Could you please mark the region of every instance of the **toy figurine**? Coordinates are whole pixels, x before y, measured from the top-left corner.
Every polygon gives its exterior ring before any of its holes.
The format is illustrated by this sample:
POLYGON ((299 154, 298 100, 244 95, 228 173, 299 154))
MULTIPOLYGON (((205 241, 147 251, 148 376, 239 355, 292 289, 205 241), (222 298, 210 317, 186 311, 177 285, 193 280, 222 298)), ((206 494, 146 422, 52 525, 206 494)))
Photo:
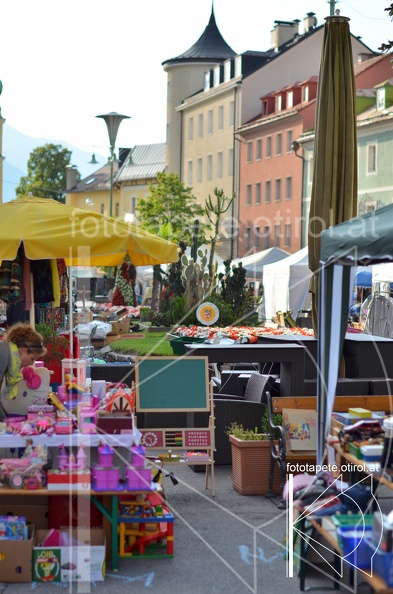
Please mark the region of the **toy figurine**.
POLYGON ((79 385, 72 379, 71 374, 65 374, 65 384, 66 392, 69 394, 80 394, 85 392, 88 390, 84 387, 79 385))
POLYGON ((32 455, 33 451, 33 440, 29 438, 25 441, 26 445, 23 455, 23 458, 28 458, 32 455))

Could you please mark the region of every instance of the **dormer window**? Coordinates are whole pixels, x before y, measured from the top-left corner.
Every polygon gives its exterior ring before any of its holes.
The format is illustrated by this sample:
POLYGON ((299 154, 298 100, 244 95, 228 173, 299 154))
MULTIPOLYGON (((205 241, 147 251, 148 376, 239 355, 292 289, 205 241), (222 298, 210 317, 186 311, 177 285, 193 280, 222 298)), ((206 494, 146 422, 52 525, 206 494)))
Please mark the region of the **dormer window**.
POLYGON ((209 72, 205 72, 204 77, 204 90, 207 91, 210 87, 210 72, 208 71, 209 72))
POLYGON ((224 81, 227 82, 231 79, 231 61, 229 60, 224 63, 224 81))
POLYGON ((308 102, 309 100, 309 87, 307 86, 305 86, 303 90, 303 100, 304 102, 308 102))
POLYGON ((241 75, 242 73, 242 56, 240 55, 235 57, 235 77, 237 77, 241 75))
POLYGON ((378 110, 382 110, 385 109, 385 88, 381 88, 377 90, 377 108, 378 110))
POLYGON ((277 111, 281 111, 282 109, 282 97, 280 94, 277 98, 277 111))
POLYGON ((220 83, 220 66, 216 66, 214 69, 214 86, 218 86, 220 83))
POLYGON ((289 91, 287 95, 287 106, 288 108, 292 108, 293 106, 293 91, 289 91))

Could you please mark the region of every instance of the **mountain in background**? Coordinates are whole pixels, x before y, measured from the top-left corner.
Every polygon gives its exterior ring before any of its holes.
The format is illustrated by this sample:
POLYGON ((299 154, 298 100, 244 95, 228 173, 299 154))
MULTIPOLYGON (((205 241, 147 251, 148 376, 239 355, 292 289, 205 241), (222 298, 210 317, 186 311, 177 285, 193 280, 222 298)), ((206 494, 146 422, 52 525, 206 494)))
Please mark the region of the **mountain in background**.
POLYGON ((99 164, 93 165, 89 164, 92 154, 77 148, 73 147, 62 141, 58 140, 28 137, 5 123, 3 127, 3 155, 5 158, 3 162, 3 202, 7 202, 16 198, 15 190, 19 183, 21 177, 27 175, 27 164, 31 151, 48 143, 60 145, 72 152, 71 163, 75 165, 80 173, 82 179, 91 174, 105 164, 107 157, 100 155, 96 155, 99 164))

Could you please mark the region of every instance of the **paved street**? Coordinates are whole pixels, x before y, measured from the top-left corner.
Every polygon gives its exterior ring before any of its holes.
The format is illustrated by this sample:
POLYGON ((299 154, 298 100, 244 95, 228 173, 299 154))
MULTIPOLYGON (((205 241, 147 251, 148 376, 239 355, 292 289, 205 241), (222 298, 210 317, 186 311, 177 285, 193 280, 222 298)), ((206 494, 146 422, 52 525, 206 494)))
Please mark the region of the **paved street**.
MULTIPOLYGON (((273 502, 261 496, 242 496, 232 489, 231 466, 216 466, 216 497, 212 498, 209 490, 204 490, 204 473, 193 473, 190 468, 170 466, 170 471, 175 469, 179 484, 174 486, 168 476, 163 480, 168 502, 175 516, 175 553, 172 559, 157 559, 137 558, 120 560, 119 571, 115 572, 108 568, 106 581, 93 584, 1 584, 0 592, 7 594, 22 594, 33 590, 42 593, 66 590, 70 592, 106 594, 154 592, 158 594, 188 593, 199 594, 246 594, 253 593, 274 594, 299 592, 299 579, 286 577, 286 565, 281 555, 280 543, 285 532, 285 511, 279 510, 273 502)), ((307 579, 307 585, 331 585, 320 572, 315 572, 313 576, 307 579)), ((366 586, 358 586, 357 591, 361 594, 369 591, 366 586)))

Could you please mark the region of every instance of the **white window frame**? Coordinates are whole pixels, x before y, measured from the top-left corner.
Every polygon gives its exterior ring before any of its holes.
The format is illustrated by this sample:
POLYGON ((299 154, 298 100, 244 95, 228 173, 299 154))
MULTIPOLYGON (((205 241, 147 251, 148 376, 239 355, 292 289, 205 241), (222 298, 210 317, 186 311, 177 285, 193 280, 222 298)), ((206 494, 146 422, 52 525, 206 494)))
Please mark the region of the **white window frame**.
POLYGON ((199 113, 201 114, 198 114, 198 138, 203 138, 203 113, 199 113))
POLYGON ((255 187, 255 203, 256 205, 260 205, 261 203, 262 195, 261 184, 260 182, 256 182, 255 187))
POLYGON ((214 134, 213 133, 213 109, 209 109, 208 112, 208 122, 207 131, 208 135, 214 134))
POLYGON ((222 131, 224 128, 224 107, 225 106, 221 105, 219 106, 218 107, 218 131, 222 131))
POLYGON ((197 166, 197 183, 202 183, 203 177, 203 161, 202 157, 198 157, 197 166))
POLYGON ((189 141, 193 141, 194 127, 194 118, 192 117, 191 116, 188 120, 188 139, 189 141))
POLYGON ((366 175, 377 175, 377 159, 378 155, 377 150, 377 142, 371 142, 367 144, 367 150, 366 154, 367 160, 366 171, 366 175))
POLYGON ((265 183, 265 203, 271 203, 271 180, 266 180, 265 183))
POLYGON ((268 159, 272 158, 272 136, 267 136, 266 139, 266 145, 265 154, 266 154, 265 158, 268 159))
POLYGON ((252 141, 248 141, 247 144, 247 163, 252 163, 253 159, 253 143, 252 141))
POLYGON ((251 184, 247 184, 246 187, 246 206, 251 206, 252 204, 252 186, 251 184))
POLYGON ((278 156, 282 155, 282 134, 281 132, 276 134, 276 156, 278 156))
POLYGON ((193 162, 192 160, 188 160, 187 167, 187 184, 190 186, 192 186, 193 182, 193 162))
POLYGON ((275 181, 275 202, 281 202, 282 188, 282 182, 281 178, 276 178, 275 181))
POLYGON ((293 142, 293 130, 291 129, 292 130, 287 130, 286 135, 286 152, 289 153, 293 152, 292 144, 293 142))
POLYGON ((256 161, 262 160, 262 139, 260 138, 256 140, 256 161))
POLYGON ((288 90, 287 97, 287 108, 292 108, 293 106, 293 99, 294 97, 293 90, 289 91, 288 90))
POLYGON ((292 176, 287 176, 285 179, 285 200, 292 200, 293 194, 293 183, 292 176))

